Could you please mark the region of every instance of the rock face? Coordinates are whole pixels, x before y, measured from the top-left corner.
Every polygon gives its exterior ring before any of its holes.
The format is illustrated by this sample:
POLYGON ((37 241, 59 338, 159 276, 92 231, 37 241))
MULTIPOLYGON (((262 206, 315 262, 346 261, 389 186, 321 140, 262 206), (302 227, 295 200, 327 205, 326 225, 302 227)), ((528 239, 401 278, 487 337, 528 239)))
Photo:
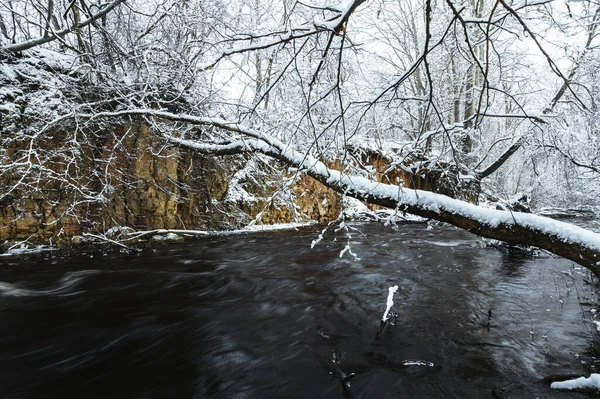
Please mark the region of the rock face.
MULTIPOLYGON (((341 207, 339 195, 310 177, 289 170, 268 158, 237 156, 218 157, 201 155, 190 150, 168 145, 144 123, 138 121, 117 125, 61 126, 61 130, 25 134, 26 129, 13 129, 1 143, 0 166, 0 240, 26 240, 32 243, 66 243, 85 233, 103 233, 114 227, 130 227, 138 230, 161 229, 187 229, 220 230, 240 227, 253 221, 264 224, 308 221, 327 221, 338 217, 341 207)), ((353 166, 371 171, 378 181, 437 192, 476 202, 479 185, 459 187, 465 180, 447 168, 425 168, 418 165, 393 165, 390 160, 375 153, 366 154, 353 166)), ((343 166, 339 160, 329 165, 341 171, 343 166)))
POLYGON ((4 147, 0 209, 0 240, 27 240, 31 242, 67 242, 73 237, 86 232, 104 232, 115 226, 139 229, 220 229, 235 228, 254 220, 264 224, 311 220, 326 221, 336 217, 341 209, 337 194, 307 176, 287 180, 285 167, 270 162, 269 169, 241 156, 214 157, 201 155, 185 149, 165 145, 164 141, 155 136, 144 123, 132 123, 75 134, 56 132, 36 138, 37 154, 28 154, 31 137, 21 138, 17 136, 4 147), (25 166, 17 166, 26 159, 25 166))
POLYGON ((394 163, 387 157, 375 151, 369 151, 361 150, 360 154, 356 155, 362 165, 370 165, 374 170, 374 176, 378 181, 383 183, 400 185, 408 188, 434 192, 473 203, 477 203, 481 191, 480 182, 474 176, 470 176, 466 171, 459 171, 456 166, 441 162, 434 161, 426 162, 415 160, 409 158, 400 163, 394 163))

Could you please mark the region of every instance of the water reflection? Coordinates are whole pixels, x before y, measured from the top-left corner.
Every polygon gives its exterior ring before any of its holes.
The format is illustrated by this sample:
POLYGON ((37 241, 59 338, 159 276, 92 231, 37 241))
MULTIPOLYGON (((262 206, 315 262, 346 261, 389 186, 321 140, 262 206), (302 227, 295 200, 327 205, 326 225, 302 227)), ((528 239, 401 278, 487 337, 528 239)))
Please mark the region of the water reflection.
POLYGON ((502 252, 502 258, 500 266, 497 271, 508 280, 521 277, 525 276, 526 270, 523 270, 524 266, 528 261, 532 259, 533 254, 513 250, 513 251, 507 250, 502 252))

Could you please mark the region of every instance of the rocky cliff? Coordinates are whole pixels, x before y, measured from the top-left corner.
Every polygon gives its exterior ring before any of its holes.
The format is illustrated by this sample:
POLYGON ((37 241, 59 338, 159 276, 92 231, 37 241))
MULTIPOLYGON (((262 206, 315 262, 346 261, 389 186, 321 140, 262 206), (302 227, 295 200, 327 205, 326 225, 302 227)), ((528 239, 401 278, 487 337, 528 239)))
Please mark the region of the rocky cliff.
POLYGON ((217 157, 200 155, 189 150, 167 145, 143 123, 128 123, 99 129, 74 131, 76 126, 67 127, 68 132, 47 132, 41 137, 14 137, 9 143, 5 141, 0 208, 0 240, 26 240, 32 243, 65 242, 84 233, 106 232, 113 227, 130 227, 137 230, 160 229, 197 229, 220 230, 240 227, 254 220, 265 224, 312 220, 323 221, 335 218, 341 209, 338 195, 305 175, 294 178, 286 169, 270 160, 240 156, 217 157), (29 154, 32 140, 36 140, 34 154, 29 154))

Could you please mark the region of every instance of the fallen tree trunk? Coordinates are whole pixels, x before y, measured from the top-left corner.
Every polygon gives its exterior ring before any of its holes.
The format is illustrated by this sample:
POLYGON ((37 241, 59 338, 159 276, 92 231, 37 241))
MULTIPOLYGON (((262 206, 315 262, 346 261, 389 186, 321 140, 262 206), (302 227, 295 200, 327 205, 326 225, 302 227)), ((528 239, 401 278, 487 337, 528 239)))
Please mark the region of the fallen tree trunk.
POLYGON ((317 168, 307 168, 307 174, 339 192, 370 203, 402 211, 423 217, 445 222, 483 237, 500 240, 512 244, 538 247, 575 262, 587 268, 598 277, 600 277, 600 234, 579 227, 571 224, 532 214, 488 209, 442 195, 424 191, 408 189, 402 187, 372 182, 360 177, 350 176, 343 176, 337 171, 327 171, 329 177, 317 168))
POLYGON ((296 151, 274 137, 257 130, 239 124, 216 118, 177 114, 147 109, 81 115, 77 117, 90 118, 141 116, 200 125, 210 125, 236 134, 230 142, 210 143, 163 134, 164 139, 173 144, 187 147, 200 152, 214 154, 229 154, 247 152, 261 153, 297 168, 325 185, 344 195, 350 196, 369 203, 448 223, 483 237, 500 240, 512 244, 538 247, 552 253, 573 261, 587 268, 595 275, 600 277, 600 234, 579 227, 571 224, 532 214, 488 209, 440 194, 372 181, 363 177, 350 175, 327 167, 324 163, 309 155, 296 151))

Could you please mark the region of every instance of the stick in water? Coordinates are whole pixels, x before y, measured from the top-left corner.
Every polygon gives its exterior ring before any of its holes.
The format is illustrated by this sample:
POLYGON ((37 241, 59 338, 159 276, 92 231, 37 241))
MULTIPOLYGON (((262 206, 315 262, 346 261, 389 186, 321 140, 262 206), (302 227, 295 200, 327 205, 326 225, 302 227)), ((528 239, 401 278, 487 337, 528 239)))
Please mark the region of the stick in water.
POLYGON ((381 322, 378 330, 376 334, 375 339, 377 339, 383 330, 389 319, 389 313, 391 309, 394 304, 393 299, 394 294, 398 291, 398 285, 391 287, 388 288, 388 295, 386 305, 386 309, 381 320, 381 322))
POLYGON ((386 309, 383 315, 382 320, 384 322, 385 322, 389 319, 388 314, 394 304, 393 299, 394 294, 398 291, 398 285, 391 287, 388 288, 389 293, 387 298, 386 309))

